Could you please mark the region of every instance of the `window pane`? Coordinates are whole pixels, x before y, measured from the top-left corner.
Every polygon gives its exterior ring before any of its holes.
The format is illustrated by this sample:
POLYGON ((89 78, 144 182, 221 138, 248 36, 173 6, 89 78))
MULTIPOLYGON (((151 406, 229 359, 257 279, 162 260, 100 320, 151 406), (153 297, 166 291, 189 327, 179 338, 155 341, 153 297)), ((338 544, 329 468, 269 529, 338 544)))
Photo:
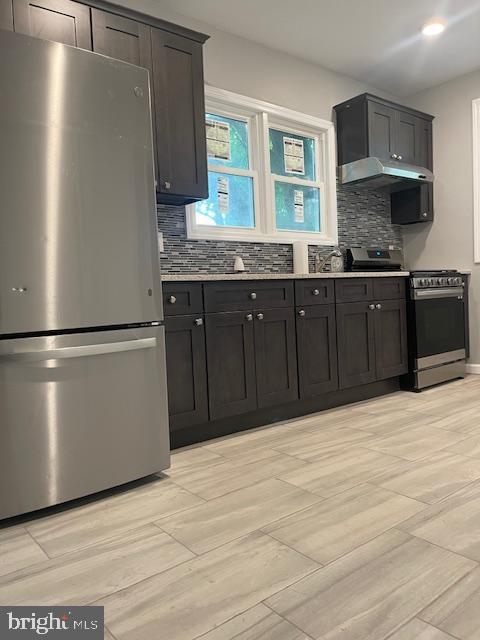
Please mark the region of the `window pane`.
POLYGON ((230 227, 254 228, 255 222, 253 187, 253 178, 209 171, 208 175, 209 187, 209 199, 196 203, 195 207, 196 219, 197 224, 202 225, 230 227))
POLYGON ((269 129, 269 136, 270 155, 271 171, 273 174, 293 177, 296 176, 305 179, 312 180, 316 180, 315 153, 315 139, 273 129, 269 129))
POLYGON ((207 113, 206 118, 207 151, 209 164, 216 164, 228 167, 245 169, 249 169, 248 138, 247 122, 207 113))
POLYGON ((317 232, 321 231, 320 193, 318 188, 301 186, 301 185, 275 181, 275 203, 276 225, 277 229, 310 232, 317 232))

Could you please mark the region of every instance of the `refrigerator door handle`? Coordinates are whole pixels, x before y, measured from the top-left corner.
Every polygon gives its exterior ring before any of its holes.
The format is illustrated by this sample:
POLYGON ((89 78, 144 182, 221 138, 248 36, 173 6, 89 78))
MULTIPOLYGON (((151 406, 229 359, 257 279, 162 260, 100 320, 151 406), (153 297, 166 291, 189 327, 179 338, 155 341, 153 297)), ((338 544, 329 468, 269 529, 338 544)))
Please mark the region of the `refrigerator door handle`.
POLYGON ((155 348, 158 340, 154 337, 147 338, 118 342, 77 346, 40 351, 20 352, 8 353, 0 354, 0 361, 7 360, 17 362, 38 362, 52 360, 93 356, 144 349, 155 348))

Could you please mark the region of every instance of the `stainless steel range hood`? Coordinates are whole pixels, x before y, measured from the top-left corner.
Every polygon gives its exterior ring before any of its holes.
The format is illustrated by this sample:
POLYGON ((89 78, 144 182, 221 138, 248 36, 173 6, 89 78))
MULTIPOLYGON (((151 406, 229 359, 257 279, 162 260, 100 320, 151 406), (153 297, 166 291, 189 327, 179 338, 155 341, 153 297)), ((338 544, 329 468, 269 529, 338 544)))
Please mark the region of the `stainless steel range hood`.
POLYGON ((389 188, 393 191, 410 188, 416 184, 421 184, 432 183, 434 178, 433 173, 429 170, 423 167, 402 163, 397 160, 386 161, 376 157, 367 157, 338 167, 338 175, 340 183, 346 185, 364 186, 370 188, 389 188))

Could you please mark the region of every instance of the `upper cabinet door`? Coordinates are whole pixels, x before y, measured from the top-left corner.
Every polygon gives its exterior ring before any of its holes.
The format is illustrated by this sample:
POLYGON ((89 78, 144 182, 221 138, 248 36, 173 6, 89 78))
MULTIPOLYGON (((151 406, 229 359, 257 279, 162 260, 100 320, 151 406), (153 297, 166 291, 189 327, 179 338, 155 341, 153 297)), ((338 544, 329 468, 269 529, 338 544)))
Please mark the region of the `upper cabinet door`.
POLYGON ((92 9, 92 25, 93 51, 139 66, 151 69, 152 58, 151 53, 150 26, 104 11, 92 9))
POLYGON ((186 203, 208 197, 203 67, 202 45, 186 38, 157 29, 152 29, 153 78, 157 135, 157 159, 159 178, 158 188, 160 201, 170 202, 174 201, 186 203))
POLYGON ((90 8, 71 0, 13 0, 13 8, 15 31, 20 33, 77 47, 92 50, 90 15, 90 8))
POLYGON ((13 30, 13 13, 12 0, 0 0, 0 29, 4 29, 13 30))
POLYGON ((432 134, 432 122, 418 117, 417 136, 418 134, 418 162, 419 166, 425 167, 433 171, 433 157, 432 134))
POLYGON ((373 101, 369 101, 368 104, 369 156, 378 157, 384 159, 391 159, 395 152, 395 133, 397 114, 397 110, 373 101))
POLYGON ((393 152, 398 156, 398 160, 410 164, 417 164, 419 159, 419 129, 421 120, 414 115, 399 110, 397 113, 395 151, 393 152))

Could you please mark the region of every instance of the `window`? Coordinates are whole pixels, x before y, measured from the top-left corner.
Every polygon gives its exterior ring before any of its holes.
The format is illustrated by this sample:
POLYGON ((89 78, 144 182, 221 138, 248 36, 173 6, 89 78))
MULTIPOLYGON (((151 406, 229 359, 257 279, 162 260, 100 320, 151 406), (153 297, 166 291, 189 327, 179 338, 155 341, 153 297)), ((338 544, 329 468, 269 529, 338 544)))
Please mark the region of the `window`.
POLYGON ((208 160, 209 199, 187 207, 187 230, 189 238, 195 238, 287 243, 297 240, 303 240, 315 244, 337 244, 337 225, 334 132, 332 123, 287 109, 207 86, 206 91, 206 114, 205 118, 208 160))

